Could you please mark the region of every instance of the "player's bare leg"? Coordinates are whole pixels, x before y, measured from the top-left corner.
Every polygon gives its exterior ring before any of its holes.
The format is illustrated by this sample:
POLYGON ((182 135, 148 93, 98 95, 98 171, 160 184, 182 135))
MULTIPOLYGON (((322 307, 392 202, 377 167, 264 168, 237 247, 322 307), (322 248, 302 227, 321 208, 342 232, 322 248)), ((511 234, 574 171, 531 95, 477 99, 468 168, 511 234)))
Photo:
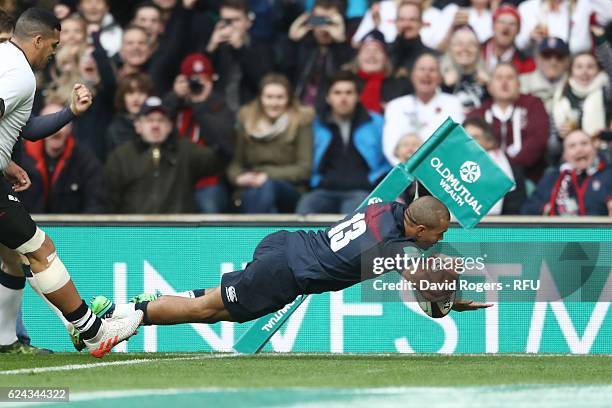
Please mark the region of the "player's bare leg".
POLYGON ((48 354, 51 350, 38 349, 21 340, 18 336, 16 325, 21 307, 23 292, 25 285, 25 278, 21 269, 21 259, 19 254, 0 244, 0 353, 33 354, 48 354))
POLYGON ((220 288, 206 289, 206 295, 192 299, 174 296, 162 296, 154 301, 148 303, 145 314, 146 324, 167 325, 186 323, 215 323, 221 321, 234 321, 227 310, 226 310, 222 300, 220 288))
POLYGON ((26 256, 29 261, 34 280, 40 290, 50 302, 58 308, 64 316, 79 332, 91 354, 99 358, 103 356, 117 344, 134 334, 142 318, 142 311, 136 311, 120 319, 114 319, 105 322, 95 315, 80 297, 64 265, 59 258, 52 241, 43 231, 37 228, 33 237, 16 250, 26 256))
POLYGON ((79 343, 78 337, 78 333, 72 324, 66 320, 61 311, 53 304, 46 297, 40 290, 31 272, 27 273, 24 269, 29 269, 29 262, 27 258, 21 255, 16 251, 8 248, 0 244, 0 259, 2 260, 3 272, 16 278, 21 279, 25 278, 33 289, 50 308, 62 322, 66 328, 76 349, 79 351, 85 347, 81 340, 79 343))

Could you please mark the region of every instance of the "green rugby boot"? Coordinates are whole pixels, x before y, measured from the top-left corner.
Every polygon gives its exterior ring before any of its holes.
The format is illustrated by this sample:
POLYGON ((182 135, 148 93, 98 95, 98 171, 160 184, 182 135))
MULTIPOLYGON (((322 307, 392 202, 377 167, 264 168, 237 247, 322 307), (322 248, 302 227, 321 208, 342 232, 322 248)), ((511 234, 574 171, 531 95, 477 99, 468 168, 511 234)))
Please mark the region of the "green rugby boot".
POLYGON ((147 301, 148 302, 156 300, 156 299, 162 295, 159 291, 155 291, 157 292, 153 294, 143 293, 135 296, 130 299, 130 303, 136 303, 143 302, 147 301))
POLYGON ((51 354, 54 352, 48 349, 35 347, 19 340, 9 345, 0 346, 0 354, 11 354, 34 355, 46 355, 51 354))
MULTIPOLYGON (((90 308, 94 314, 95 314, 100 318, 108 318, 112 317, 115 308, 115 304, 111 300, 104 296, 94 296, 90 302, 90 308)), ((69 332, 73 345, 77 351, 81 351, 87 347, 84 342, 80 337, 79 332, 75 329, 73 325, 70 325, 69 332)))

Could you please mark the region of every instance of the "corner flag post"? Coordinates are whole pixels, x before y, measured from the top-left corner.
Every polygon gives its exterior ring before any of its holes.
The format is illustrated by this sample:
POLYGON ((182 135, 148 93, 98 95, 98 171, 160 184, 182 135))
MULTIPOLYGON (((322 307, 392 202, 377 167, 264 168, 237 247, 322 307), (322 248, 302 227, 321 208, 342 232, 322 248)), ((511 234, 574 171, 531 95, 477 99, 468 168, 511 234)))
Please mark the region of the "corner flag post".
MULTIPOLYGON (((485 151, 465 132, 461 126, 448 118, 417 151, 408 161, 395 166, 362 203, 359 208, 375 203, 395 200, 416 178, 437 198, 443 202, 463 227, 470 228, 477 224, 484 215, 514 186, 514 182, 493 162, 485 151)), ((245 334, 234 344, 234 350, 240 353, 249 354, 258 353, 307 297, 302 295, 279 311, 257 319, 245 334)))

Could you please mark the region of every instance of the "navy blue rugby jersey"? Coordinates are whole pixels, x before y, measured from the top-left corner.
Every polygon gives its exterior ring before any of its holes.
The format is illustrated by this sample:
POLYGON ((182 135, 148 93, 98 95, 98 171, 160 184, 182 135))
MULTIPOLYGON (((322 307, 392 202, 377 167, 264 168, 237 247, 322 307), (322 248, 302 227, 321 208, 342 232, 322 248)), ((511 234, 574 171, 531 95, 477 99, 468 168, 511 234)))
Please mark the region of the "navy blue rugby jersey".
POLYGON ((372 272, 372 260, 376 257, 394 257, 398 254, 403 255, 405 246, 416 246, 414 240, 405 236, 404 213, 406 206, 396 202, 369 205, 354 212, 329 228, 321 231, 298 231, 288 234, 286 245, 288 264, 294 274, 299 287, 306 293, 319 293, 340 290, 364 280, 376 277, 372 272))

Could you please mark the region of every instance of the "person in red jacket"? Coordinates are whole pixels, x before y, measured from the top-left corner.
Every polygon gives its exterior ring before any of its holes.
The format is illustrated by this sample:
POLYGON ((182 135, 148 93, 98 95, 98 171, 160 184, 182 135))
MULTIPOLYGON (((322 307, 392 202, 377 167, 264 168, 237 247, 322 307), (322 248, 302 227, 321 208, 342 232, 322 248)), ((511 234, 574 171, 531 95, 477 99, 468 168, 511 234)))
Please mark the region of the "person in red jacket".
POLYGON ((544 157, 550 132, 550 122, 549 117, 542 102, 539 98, 528 95, 520 94, 520 87, 517 70, 511 63, 500 63, 495 69, 488 87, 492 100, 485 102, 482 107, 471 112, 469 116, 483 117, 492 126, 500 146, 507 153, 511 163, 522 167, 527 177, 536 182, 542 174, 545 167, 544 157))
MULTIPOLYGON (((36 213, 101 213, 105 211, 106 199, 102 166, 90 151, 80 146, 71 133, 71 124, 68 124, 52 135, 43 140, 33 141, 25 141, 21 164, 32 180, 32 186, 18 196, 29 212, 36 213)), ((61 111, 63 106, 48 102, 40 113, 44 115, 51 114, 61 111)))

